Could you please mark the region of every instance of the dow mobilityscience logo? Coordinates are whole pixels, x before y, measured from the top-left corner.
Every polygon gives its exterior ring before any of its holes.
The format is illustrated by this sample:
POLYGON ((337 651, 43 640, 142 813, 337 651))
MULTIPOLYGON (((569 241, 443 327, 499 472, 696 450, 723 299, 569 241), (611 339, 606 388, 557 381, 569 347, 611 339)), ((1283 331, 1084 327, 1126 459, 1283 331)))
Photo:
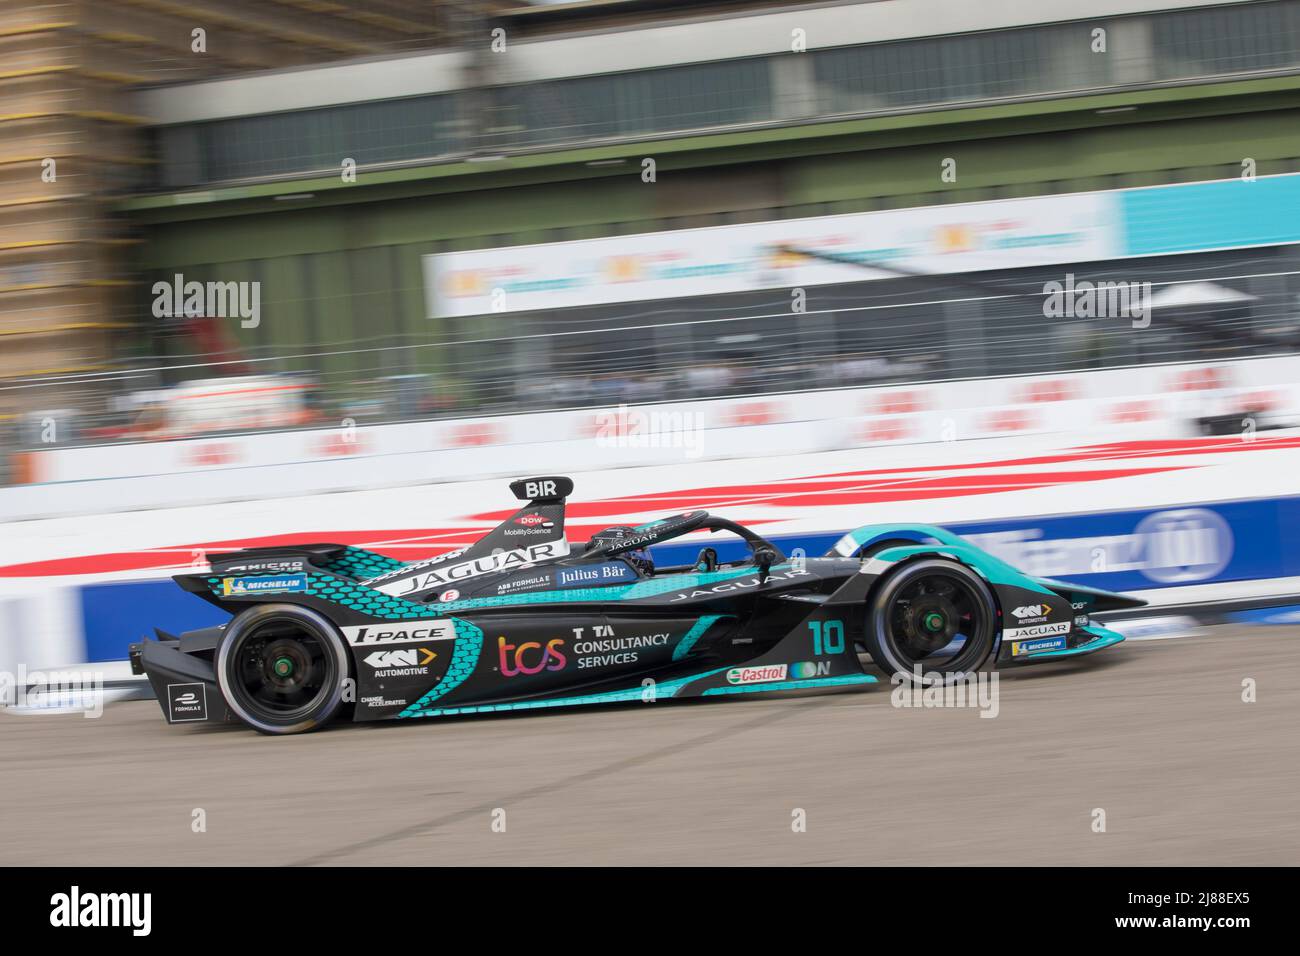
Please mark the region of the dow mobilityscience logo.
POLYGON ((84 893, 74 884, 67 893, 56 893, 51 898, 50 925, 57 928, 85 928, 130 927, 134 936, 149 936, 151 929, 151 894, 147 892, 123 893, 84 893))

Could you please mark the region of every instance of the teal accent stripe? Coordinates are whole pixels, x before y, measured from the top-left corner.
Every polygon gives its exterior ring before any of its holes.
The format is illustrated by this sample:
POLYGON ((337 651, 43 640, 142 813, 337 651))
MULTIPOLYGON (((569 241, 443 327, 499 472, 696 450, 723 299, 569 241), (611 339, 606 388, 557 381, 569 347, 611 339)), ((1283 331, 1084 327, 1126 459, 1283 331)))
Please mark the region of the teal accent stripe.
POLYGON ((1095 639, 1085 644, 1070 648, 1033 653, 1012 659, 1018 663, 1053 658, 1067 657, 1090 653, 1122 642, 1126 639, 1122 634, 1097 625, 1089 625, 1085 631, 1096 635, 1095 639))
MULTIPOLYGON (((401 713, 397 718, 443 716, 467 714, 504 712, 562 707, 638 701, 642 699, 646 688, 639 686, 622 690, 570 697, 459 707, 444 708, 414 712, 409 708, 401 713)), ((684 685, 717 673, 726 668, 719 668, 704 673, 654 684, 655 698, 671 698, 684 685)))
POLYGON ((797 690, 802 689, 833 686, 871 684, 878 683, 877 678, 868 674, 849 675, 779 682, 740 685, 712 688, 703 691, 702 696, 797 690))
POLYGON ((472 674, 481 654, 484 633, 476 625, 458 618, 451 617, 456 633, 455 645, 448 670, 441 680, 418 700, 400 713, 398 717, 420 716, 419 711, 457 688, 472 674))
MULTIPOLYGON (((592 588, 576 588, 469 599, 452 602, 431 604, 426 607, 440 613, 486 607, 512 606, 534 604, 633 600, 679 590, 685 591, 739 577, 752 576, 758 572, 754 566, 701 574, 674 574, 642 581, 630 585, 592 588)), ((784 570, 789 565, 782 565, 772 570, 784 570)))
POLYGON ((672 661, 678 661, 685 657, 704 633, 716 622, 724 617, 729 617, 729 615, 705 615, 699 619, 677 645, 672 655, 672 661))
MULTIPOLYGON (((411 620, 479 608, 504 607, 537 604, 615 601, 644 598, 679 590, 686 591, 736 578, 756 575, 757 568, 750 566, 702 574, 674 574, 622 586, 566 589, 468 599, 452 602, 426 604, 391 596, 364 585, 324 573, 308 573, 305 594, 356 610, 375 618, 391 620, 411 620)), ((206 580, 215 596, 221 597, 220 577, 211 577, 206 580)), ((771 569, 777 571, 788 569, 790 564, 782 564, 771 569)))

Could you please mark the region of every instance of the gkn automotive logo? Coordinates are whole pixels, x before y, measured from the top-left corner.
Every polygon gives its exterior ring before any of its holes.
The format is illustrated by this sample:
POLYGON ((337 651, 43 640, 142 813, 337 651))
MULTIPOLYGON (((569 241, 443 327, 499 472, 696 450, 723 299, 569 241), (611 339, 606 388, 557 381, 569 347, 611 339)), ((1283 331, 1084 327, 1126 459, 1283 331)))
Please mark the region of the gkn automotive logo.
POLYGON ((1052 607, 1043 604, 1031 604, 1012 610, 1010 616, 1024 623, 1036 622, 1047 618, 1052 611, 1052 607))
POLYGON ((428 674, 429 666, 437 657, 436 652, 424 647, 392 650, 381 650, 375 651, 365 657, 364 662, 375 670, 375 677, 396 677, 428 674))

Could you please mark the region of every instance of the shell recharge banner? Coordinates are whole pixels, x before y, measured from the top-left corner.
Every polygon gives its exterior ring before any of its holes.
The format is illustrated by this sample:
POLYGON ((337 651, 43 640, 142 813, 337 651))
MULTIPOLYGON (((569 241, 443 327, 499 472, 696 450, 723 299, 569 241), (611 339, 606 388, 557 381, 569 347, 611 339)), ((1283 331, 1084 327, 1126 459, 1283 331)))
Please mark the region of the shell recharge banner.
POLYGON ((782 253, 784 246, 826 253, 854 261, 879 262, 911 271, 940 274, 1108 259, 1121 255, 1120 221, 1112 194, 1091 193, 894 210, 428 255, 424 259, 428 317, 473 316, 499 311, 517 312, 846 282, 889 276, 888 272, 782 253))

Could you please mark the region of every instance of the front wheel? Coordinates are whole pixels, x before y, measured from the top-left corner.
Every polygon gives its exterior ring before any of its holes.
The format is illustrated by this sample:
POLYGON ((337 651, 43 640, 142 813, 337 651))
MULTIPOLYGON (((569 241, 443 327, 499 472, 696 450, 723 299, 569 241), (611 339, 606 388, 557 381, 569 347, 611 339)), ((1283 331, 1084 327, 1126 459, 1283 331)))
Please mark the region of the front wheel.
POLYGON ((910 682, 927 685, 952 683, 979 669, 992 651, 996 634, 996 607, 987 585, 975 572, 955 561, 935 558, 905 563, 886 577, 868 607, 864 641, 873 661, 890 676, 902 675, 910 682))
POLYGON ((240 613, 228 626, 218 649, 215 668, 218 684, 229 709, 259 732, 272 735, 299 733, 319 728, 335 716, 342 702, 345 680, 348 676, 348 653, 338 632, 330 622, 315 611, 290 605, 265 604, 240 613))

